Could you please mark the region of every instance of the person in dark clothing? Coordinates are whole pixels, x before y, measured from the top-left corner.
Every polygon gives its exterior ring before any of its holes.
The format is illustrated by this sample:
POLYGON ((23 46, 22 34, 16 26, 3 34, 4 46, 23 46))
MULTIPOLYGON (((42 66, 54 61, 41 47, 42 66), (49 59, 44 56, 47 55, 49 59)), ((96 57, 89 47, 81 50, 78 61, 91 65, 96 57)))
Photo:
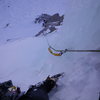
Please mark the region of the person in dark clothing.
POLYGON ((21 92, 19 87, 16 87, 13 85, 11 80, 1 83, 0 84, 0 100, 17 100, 19 96, 19 95, 21 92))
POLYGON ((59 77, 63 75, 63 73, 58 73, 60 74, 57 74, 53 76, 50 77, 49 75, 43 82, 39 82, 38 84, 32 85, 31 86, 25 94, 25 92, 21 92, 20 88, 18 87, 16 87, 13 85, 11 80, 1 83, 0 84, 0 100, 49 100, 49 96, 48 95, 51 91, 56 85, 57 81, 58 81, 59 77))
POLYGON ((100 100, 100 91, 99 93, 99 100, 100 100))
POLYGON ((44 83, 40 83, 36 85, 32 85, 28 90, 26 93, 27 94, 25 94, 17 100, 49 100, 48 93, 56 86, 56 82, 53 78, 47 77, 48 78, 44 81, 42 82, 44 83))
POLYGON ((31 88, 28 92, 18 99, 19 100, 49 100, 49 98, 46 92, 41 89, 38 89, 36 90, 32 88, 32 90, 31 88))

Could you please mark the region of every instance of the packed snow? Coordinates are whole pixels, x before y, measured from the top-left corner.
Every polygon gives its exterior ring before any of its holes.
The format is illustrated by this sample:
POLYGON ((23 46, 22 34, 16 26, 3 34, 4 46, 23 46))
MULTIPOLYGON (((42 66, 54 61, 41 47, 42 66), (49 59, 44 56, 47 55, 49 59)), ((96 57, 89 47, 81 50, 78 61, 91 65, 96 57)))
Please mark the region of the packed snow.
POLYGON ((47 39, 52 46, 56 49, 87 49, 100 50, 100 0, 76 0, 78 1, 72 0, 0 0, 0 83, 8 80, 12 80, 15 86, 20 86, 22 91, 26 91, 31 84, 36 84, 36 83, 44 80, 48 75, 52 75, 56 74, 60 72, 65 72, 64 77, 60 79, 58 83, 58 87, 51 92, 50 96, 50 100, 98 100, 100 89, 100 52, 96 53, 89 53, 83 52, 85 53, 78 52, 74 53, 68 52, 59 57, 51 55, 48 51, 48 44, 46 40, 47 39), (47 35, 46 38, 43 36, 35 37, 33 36, 41 30, 41 25, 33 23, 35 18, 42 13, 46 13, 52 15, 58 12, 60 15, 64 14, 64 21, 62 26, 58 27, 58 30, 54 32, 47 35))

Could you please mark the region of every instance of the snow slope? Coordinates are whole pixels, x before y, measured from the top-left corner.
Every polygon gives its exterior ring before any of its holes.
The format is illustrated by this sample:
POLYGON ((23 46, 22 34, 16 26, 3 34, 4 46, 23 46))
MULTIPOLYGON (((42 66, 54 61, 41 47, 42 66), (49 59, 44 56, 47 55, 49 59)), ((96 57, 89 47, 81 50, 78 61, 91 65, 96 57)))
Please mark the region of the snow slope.
POLYGON ((53 14, 58 12, 61 14, 65 14, 64 22, 62 26, 58 28, 57 32, 52 33, 46 36, 51 45, 57 49, 66 49, 64 48, 73 49, 100 49, 100 41, 99 36, 100 30, 99 26, 100 26, 100 0, 76 0, 78 1, 70 0, 35 0, 37 1, 29 0, 0 0, 0 11, 3 15, 0 15, 0 52, 0 81, 2 82, 11 79, 16 86, 20 86, 22 90, 27 90, 30 84, 34 84, 45 79, 48 75, 52 75, 61 72, 65 72, 65 76, 58 82, 59 86, 56 90, 52 91, 50 95, 50 100, 98 100, 98 93, 100 90, 100 77, 99 79, 100 73, 100 53, 66 53, 60 57, 56 57, 50 54, 47 49, 48 47, 46 39, 43 36, 39 37, 33 37, 37 32, 41 30, 41 25, 37 25, 33 23, 35 17, 43 13, 53 14), (7 26, 8 22, 10 24, 7 26))

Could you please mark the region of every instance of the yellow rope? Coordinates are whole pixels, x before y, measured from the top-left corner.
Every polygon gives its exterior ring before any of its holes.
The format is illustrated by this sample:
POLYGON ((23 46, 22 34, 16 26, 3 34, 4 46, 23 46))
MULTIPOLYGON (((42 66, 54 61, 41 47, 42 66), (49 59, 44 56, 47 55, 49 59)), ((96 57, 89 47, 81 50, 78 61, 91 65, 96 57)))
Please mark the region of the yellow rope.
POLYGON ((49 47, 48 50, 52 55, 57 56, 61 56, 63 54, 59 53, 53 53, 53 52, 49 47))

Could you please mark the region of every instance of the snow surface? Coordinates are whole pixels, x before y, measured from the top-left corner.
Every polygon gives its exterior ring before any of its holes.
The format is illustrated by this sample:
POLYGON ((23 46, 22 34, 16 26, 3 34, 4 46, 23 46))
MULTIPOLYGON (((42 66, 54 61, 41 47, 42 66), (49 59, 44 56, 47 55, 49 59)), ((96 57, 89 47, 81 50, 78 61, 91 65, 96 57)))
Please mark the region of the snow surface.
POLYGON ((34 84, 43 80, 49 75, 53 75, 60 72, 65 72, 65 76, 58 81, 59 87, 50 93, 50 100, 98 100, 98 94, 100 91, 100 53, 67 53, 59 57, 54 56, 49 53, 47 49, 48 47, 46 39, 42 36, 38 37, 33 36, 38 33, 41 29, 41 25, 33 23, 34 19, 39 15, 43 13, 52 14, 58 13, 65 15, 64 24, 60 27, 59 27, 57 31, 46 36, 51 45, 57 49, 66 49, 64 48, 73 49, 100 49, 100 12, 100 0, 76 0, 78 1, 72 0, 0 0, 0 83, 11 79, 16 86, 20 86, 23 91, 25 91, 28 89, 29 85, 34 84))

